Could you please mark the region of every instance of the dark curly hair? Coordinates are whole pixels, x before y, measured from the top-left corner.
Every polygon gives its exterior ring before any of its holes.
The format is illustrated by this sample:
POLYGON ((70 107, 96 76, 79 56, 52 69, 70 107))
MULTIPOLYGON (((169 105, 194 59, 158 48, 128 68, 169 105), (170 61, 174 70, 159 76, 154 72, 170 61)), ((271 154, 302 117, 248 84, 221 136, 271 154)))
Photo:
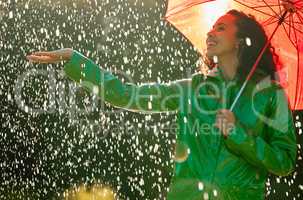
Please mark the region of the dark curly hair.
MULTIPOLYGON (((237 36, 243 42, 240 42, 238 55, 239 63, 237 74, 239 78, 239 81, 244 82, 246 78, 253 66, 258 56, 262 49, 265 45, 268 40, 267 36, 264 29, 260 23, 256 20, 254 16, 234 9, 227 12, 226 14, 230 14, 236 17, 236 25, 238 29, 237 36), (248 37, 251 41, 251 46, 246 45, 245 41, 248 37)), ((270 43, 258 64, 257 69, 264 72, 265 76, 270 76, 271 80, 279 81, 279 77, 278 77, 276 72, 278 67, 282 66, 281 65, 279 58, 275 51, 274 47, 270 43)), ((206 58, 202 58, 211 69, 215 64, 210 61, 206 58)))

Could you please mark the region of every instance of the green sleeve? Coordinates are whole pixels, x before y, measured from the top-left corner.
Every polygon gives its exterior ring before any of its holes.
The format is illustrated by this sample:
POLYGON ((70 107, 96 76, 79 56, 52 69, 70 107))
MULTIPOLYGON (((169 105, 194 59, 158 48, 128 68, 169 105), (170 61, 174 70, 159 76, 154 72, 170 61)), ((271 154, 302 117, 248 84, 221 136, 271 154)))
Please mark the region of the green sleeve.
POLYGON ((293 120, 292 113, 289 108, 287 99, 283 90, 281 89, 273 92, 271 104, 270 102, 269 116, 266 121, 265 129, 267 137, 255 136, 259 134, 253 133, 257 130, 250 129, 239 121, 238 120, 225 141, 225 143, 230 150, 236 154, 238 154, 255 166, 260 167, 276 175, 287 175, 293 171, 296 161, 296 155, 297 151, 295 130, 293 120))
POLYGON ((113 106, 136 112, 148 112, 146 113, 162 112, 183 110, 183 105, 185 105, 186 97, 189 93, 189 89, 191 84, 191 79, 185 79, 163 84, 153 83, 138 85, 131 83, 124 83, 117 77, 108 71, 104 70, 77 51, 74 51, 69 62, 66 63, 64 67, 65 74, 71 79, 77 82, 89 91, 97 94, 103 100, 109 103, 113 106))

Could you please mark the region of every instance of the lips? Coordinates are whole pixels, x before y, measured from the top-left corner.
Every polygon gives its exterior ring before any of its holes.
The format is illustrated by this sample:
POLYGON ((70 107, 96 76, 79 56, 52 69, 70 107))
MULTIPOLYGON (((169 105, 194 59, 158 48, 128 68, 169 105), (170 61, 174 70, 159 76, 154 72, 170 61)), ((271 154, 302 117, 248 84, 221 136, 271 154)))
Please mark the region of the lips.
POLYGON ((207 47, 212 47, 217 45, 218 43, 218 42, 212 39, 207 39, 207 42, 206 40, 207 47))

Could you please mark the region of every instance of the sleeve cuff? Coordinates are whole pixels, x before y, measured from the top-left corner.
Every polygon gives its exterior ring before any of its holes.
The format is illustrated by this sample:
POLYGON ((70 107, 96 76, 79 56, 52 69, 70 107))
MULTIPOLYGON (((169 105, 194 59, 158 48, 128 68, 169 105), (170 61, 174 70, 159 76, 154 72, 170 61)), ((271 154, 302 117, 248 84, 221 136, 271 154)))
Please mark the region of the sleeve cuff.
POLYGON ((73 80, 77 81, 75 82, 80 82, 81 78, 81 73, 83 69, 83 66, 87 60, 87 58, 77 51, 74 50, 72 54, 71 58, 64 66, 64 71, 67 76, 73 80))

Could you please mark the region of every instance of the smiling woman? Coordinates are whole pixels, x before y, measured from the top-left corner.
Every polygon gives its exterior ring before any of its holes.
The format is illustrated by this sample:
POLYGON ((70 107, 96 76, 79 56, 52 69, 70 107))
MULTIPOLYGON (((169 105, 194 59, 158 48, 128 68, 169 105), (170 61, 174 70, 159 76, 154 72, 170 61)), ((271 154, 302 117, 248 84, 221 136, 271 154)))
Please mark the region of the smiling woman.
MULTIPOLYGON (((228 67, 223 70, 227 76, 234 76, 233 73, 242 74, 239 77, 243 82, 249 73, 257 58, 260 52, 264 46, 267 40, 267 37, 265 32, 261 25, 256 21, 254 17, 235 10, 231 10, 225 15, 219 18, 212 30, 208 34, 207 41, 207 58, 209 63, 213 62, 213 57, 217 57, 220 56, 219 62, 224 63, 228 63, 229 61, 228 67), (232 66, 237 66, 232 73, 232 66), (235 55, 229 55, 230 53, 235 55), (237 67, 241 65, 241 68, 237 67)), ((264 72, 264 75, 270 77, 270 79, 279 81, 279 78, 276 74, 276 64, 279 64, 279 57, 275 53, 274 47, 269 45, 259 63, 257 68, 264 72)), ((221 68, 226 66, 221 65, 221 68)))
POLYGON ((220 17, 209 32, 207 42, 207 60, 212 64, 210 73, 204 76, 200 73, 193 74, 191 78, 177 81, 167 84, 151 83, 138 86, 133 83, 124 83, 111 73, 96 65, 93 61, 74 50, 66 49, 48 52, 38 52, 26 57, 31 61, 35 62, 52 63, 63 60, 68 61, 65 65, 64 70, 67 76, 80 84, 88 90, 94 92, 106 101, 113 105, 130 111, 151 113, 173 111, 177 112, 178 124, 177 140, 179 145, 176 150, 182 159, 176 159, 174 174, 167 197, 168 200, 232 199, 264 200, 265 183, 268 173, 284 176, 290 174, 294 168, 296 156, 296 143, 294 127, 292 116, 287 99, 280 85, 275 82, 272 69, 274 55, 269 47, 268 50, 238 103, 233 111, 227 110, 230 106, 240 88, 247 71, 252 66, 248 63, 253 60, 261 47, 267 39, 263 29, 253 17, 237 11, 233 10, 220 17), (247 38, 249 38, 252 45, 246 45, 247 38), (212 57, 216 57, 216 63, 212 62, 212 57))

